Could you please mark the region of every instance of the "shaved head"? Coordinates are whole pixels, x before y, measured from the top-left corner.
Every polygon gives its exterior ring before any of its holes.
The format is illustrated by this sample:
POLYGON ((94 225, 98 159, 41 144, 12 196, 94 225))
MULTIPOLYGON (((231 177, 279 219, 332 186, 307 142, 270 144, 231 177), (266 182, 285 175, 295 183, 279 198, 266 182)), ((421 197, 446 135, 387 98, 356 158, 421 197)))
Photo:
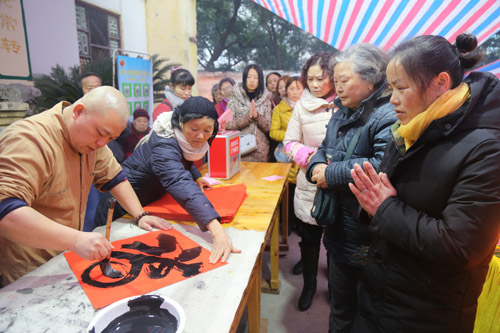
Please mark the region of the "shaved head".
POLYGON ((127 125, 129 117, 129 107, 125 98, 121 92, 114 88, 109 86, 104 86, 93 89, 70 106, 64 109, 64 118, 67 126, 71 144, 75 150, 82 154, 86 154, 105 146, 109 142, 117 138, 127 125))
POLYGON ((125 122, 127 122, 129 117, 129 108, 125 97, 120 91, 110 86, 104 86, 93 89, 73 104, 83 104, 89 113, 89 114, 98 113, 102 116, 106 116, 108 112, 113 111, 125 122))

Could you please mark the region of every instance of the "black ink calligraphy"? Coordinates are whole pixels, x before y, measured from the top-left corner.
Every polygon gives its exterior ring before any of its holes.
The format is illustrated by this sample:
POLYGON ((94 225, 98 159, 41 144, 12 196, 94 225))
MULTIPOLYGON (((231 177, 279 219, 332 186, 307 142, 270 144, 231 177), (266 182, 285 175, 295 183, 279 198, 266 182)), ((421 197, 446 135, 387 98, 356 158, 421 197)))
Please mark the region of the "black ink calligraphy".
POLYGON ((167 277, 173 268, 174 269, 181 272, 184 277, 190 277, 199 274, 202 266, 202 262, 192 263, 186 263, 199 257, 202 250, 201 246, 194 247, 186 250, 182 249, 177 241, 176 237, 168 234, 159 234, 157 238, 158 242, 158 246, 153 246, 137 241, 130 244, 123 244, 120 249, 124 251, 114 250, 111 254, 110 262, 114 268, 119 270, 123 273, 123 277, 114 279, 108 278, 104 281, 100 281, 93 278, 97 276, 102 277, 102 274, 97 274, 93 271, 99 270, 99 262, 91 264, 81 275, 82 282, 94 287, 103 288, 107 288, 119 286, 127 284, 138 278, 143 270, 149 279, 161 279, 167 277), (170 258, 163 255, 177 251, 177 245, 181 249, 181 253, 175 258, 170 258))

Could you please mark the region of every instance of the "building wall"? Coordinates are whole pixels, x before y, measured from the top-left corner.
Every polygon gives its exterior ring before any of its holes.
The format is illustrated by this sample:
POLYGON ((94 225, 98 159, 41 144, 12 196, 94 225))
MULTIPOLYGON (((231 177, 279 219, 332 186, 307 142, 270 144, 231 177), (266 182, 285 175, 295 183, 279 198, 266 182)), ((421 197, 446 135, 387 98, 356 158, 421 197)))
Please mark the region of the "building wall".
MULTIPOLYGON (((78 47, 76 27, 76 19, 74 2, 59 0, 54 7, 54 0, 24 0, 23 5, 26 24, 26 30, 30 59, 32 73, 37 74, 42 73, 46 74, 50 73, 52 67, 58 64, 66 68, 75 65, 79 63, 78 47)), ((5 84, 15 83, 30 84, 30 81, 22 80, 0 80, 0 83, 5 84)))
POLYGON ((146 28, 145 0, 83 0, 82 2, 87 3, 114 13, 120 15, 121 40, 123 49, 135 52, 144 53, 148 53, 147 43, 146 28))
MULTIPOLYGON (((158 54, 163 58, 169 58, 168 63, 175 63, 187 69, 197 78, 196 14, 196 0, 84 0, 80 1, 120 15, 121 47, 126 50, 143 53, 158 54)), ((49 74, 53 66, 60 65, 66 68, 79 64, 79 55, 76 25, 75 0, 23 0, 23 5, 25 16, 32 74, 49 74)), ((21 83, 29 85, 33 82, 22 80, 0 80, 0 84, 21 83)), ((196 83, 192 92, 197 96, 198 90, 196 83)))
MULTIPOLYGON (((168 63, 175 63, 190 71, 193 76, 197 79, 197 56, 196 33, 196 0, 170 0, 166 1, 154 0, 146 1, 146 33, 149 53, 154 54, 158 54, 163 58, 169 58, 168 63)), ((198 95, 198 90, 197 83, 193 88, 193 95, 198 95)))

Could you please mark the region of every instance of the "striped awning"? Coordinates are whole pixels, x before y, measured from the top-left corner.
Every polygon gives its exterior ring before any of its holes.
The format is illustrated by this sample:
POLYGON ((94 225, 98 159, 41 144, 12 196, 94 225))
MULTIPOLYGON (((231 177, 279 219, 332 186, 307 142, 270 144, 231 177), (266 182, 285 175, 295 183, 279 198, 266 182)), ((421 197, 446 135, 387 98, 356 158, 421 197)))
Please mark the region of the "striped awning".
POLYGON ((253 0, 253 1, 297 26, 338 49, 343 50, 351 45, 363 42, 374 44, 386 50, 414 36, 431 34, 445 36, 452 44, 461 32, 470 32, 476 35, 480 44, 500 30, 500 0, 323 0, 253 0))
POLYGON ((500 77, 500 59, 483 66, 476 69, 473 71, 487 71, 492 73, 498 77, 499 79, 500 77))

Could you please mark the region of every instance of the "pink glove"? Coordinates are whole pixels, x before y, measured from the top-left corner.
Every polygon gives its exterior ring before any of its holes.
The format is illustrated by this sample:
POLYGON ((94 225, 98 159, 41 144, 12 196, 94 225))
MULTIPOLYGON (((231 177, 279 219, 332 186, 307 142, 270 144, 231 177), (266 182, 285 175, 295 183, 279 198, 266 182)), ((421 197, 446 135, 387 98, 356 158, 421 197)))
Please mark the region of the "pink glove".
POLYGON ((289 142, 285 147, 285 153, 291 157, 300 167, 307 167, 308 163, 309 156, 315 153, 316 149, 310 147, 296 142, 289 142))

